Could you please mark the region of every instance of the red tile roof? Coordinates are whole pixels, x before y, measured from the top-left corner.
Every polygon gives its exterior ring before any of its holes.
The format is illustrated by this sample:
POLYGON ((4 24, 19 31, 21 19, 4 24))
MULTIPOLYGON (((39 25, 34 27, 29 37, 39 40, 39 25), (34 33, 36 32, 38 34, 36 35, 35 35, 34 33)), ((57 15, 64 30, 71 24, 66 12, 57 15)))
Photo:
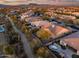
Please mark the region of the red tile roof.
POLYGON ((70 38, 63 40, 67 43, 66 44, 73 48, 77 50, 79 50, 79 38, 70 38))

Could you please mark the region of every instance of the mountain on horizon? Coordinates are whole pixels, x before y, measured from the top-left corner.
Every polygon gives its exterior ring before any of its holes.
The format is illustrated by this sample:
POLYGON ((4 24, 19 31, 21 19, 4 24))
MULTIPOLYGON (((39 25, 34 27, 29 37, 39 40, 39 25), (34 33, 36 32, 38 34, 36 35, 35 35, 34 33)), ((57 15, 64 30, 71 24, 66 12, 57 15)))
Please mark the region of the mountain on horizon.
POLYGON ((5 8, 11 6, 9 5, 0 4, 0 8, 5 8))
MULTIPOLYGON (((51 6, 57 6, 59 5, 54 5, 46 4, 42 4, 32 3, 28 3, 30 4, 26 4, 14 5, 10 5, 0 4, 0 8, 5 8, 10 7, 14 6, 12 7, 17 7, 28 6, 40 6, 44 7, 51 6)), ((66 4, 66 6, 67 6, 67 5, 66 4)), ((70 4, 70 6, 71 6, 71 5, 70 4)))
POLYGON ((10 5, 0 4, 0 8, 3 8, 15 6, 16 7, 17 6, 21 7, 22 6, 32 6, 30 5, 35 6, 47 6, 49 4, 42 4, 30 3, 31 4, 26 4, 14 5, 10 5))

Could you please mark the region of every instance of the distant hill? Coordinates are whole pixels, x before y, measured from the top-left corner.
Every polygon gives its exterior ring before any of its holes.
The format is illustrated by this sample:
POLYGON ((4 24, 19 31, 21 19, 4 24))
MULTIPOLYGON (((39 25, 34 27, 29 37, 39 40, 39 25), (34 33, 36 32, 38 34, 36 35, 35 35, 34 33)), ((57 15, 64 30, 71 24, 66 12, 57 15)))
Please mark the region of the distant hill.
MULTIPOLYGON (((47 4, 42 4, 30 3, 31 4, 27 4, 15 5, 8 5, 0 4, 0 8, 4 8, 11 7, 30 7, 34 6, 39 7, 55 7, 53 6, 58 7, 71 7, 69 6, 60 6, 47 4)), ((79 6, 77 6, 75 7, 79 7, 79 6)))
POLYGON ((39 4, 35 3, 32 3, 25 5, 26 4, 22 5, 17 5, 20 6, 32 6, 43 7, 79 7, 79 6, 71 5, 56 5, 44 4, 39 4))
POLYGON ((9 7, 11 6, 9 5, 0 4, 0 8, 4 8, 9 7))

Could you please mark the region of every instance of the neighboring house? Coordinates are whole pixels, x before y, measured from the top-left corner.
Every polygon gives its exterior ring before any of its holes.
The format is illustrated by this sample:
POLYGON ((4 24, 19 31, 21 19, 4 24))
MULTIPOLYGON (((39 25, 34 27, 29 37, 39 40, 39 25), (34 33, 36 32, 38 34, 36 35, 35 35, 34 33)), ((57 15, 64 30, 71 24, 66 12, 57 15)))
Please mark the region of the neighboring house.
POLYGON ((53 33, 54 33, 56 37, 58 37, 64 35, 66 33, 68 33, 72 31, 64 27, 58 25, 52 24, 53 25, 49 27, 49 30, 53 33))
POLYGON ((29 17, 24 19, 26 20, 24 21, 32 23, 33 22, 37 22, 42 20, 41 17, 29 17))
POLYGON ((40 20, 32 22, 31 23, 31 24, 36 26, 39 27, 44 27, 42 28, 47 27, 48 27, 52 24, 50 22, 46 21, 38 21, 40 20))
POLYGON ((22 20, 29 17, 33 14, 32 10, 27 11, 29 12, 23 13, 19 16, 21 16, 21 20, 22 20))
POLYGON ((72 15, 77 16, 79 16, 79 12, 73 12, 72 15))
POLYGON ((77 50, 77 55, 79 55, 79 32, 75 32, 77 33, 74 33, 70 35, 68 35, 68 36, 61 39, 64 43, 67 43, 65 44, 71 47, 76 50, 77 50))

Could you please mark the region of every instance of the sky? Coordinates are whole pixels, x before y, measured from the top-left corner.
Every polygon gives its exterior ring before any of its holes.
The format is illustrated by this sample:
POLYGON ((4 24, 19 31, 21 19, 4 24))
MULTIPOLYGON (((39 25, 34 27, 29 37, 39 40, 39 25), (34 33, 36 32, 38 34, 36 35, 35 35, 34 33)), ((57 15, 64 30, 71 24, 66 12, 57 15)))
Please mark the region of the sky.
POLYGON ((33 3, 44 4, 57 5, 79 5, 79 0, 0 0, 0 4, 13 5, 26 4, 33 3))

